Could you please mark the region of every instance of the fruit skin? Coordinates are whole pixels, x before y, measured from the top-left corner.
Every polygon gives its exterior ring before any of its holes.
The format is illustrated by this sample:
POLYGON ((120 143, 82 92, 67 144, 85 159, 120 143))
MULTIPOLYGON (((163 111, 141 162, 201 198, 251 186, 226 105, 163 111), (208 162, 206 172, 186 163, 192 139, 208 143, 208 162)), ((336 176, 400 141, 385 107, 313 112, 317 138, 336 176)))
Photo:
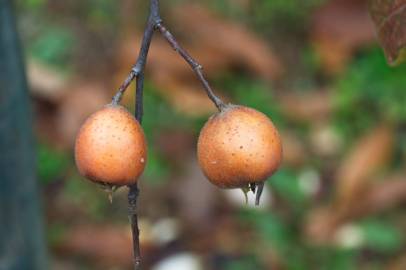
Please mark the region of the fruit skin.
POLYGON ((259 183, 264 181, 276 171, 280 164, 282 159, 282 143, 277 130, 269 118, 264 114, 248 107, 233 105, 227 105, 225 109, 211 117, 202 129, 198 141, 197 153, 199 163, 206 177, 214 184, 222 188, 245 188, 251 183, 259 183))
POLYGON ((146 163, 146 142, 144 133, 139 123, 124 107, 116 105, 109 104, 89 117, 82 126, 77 136, 75 146, 75 156, 76 164, 80 173, 87 178, 95 182, 112 186, 116 186, 127 185, 135 183, 143 171, 146 163))

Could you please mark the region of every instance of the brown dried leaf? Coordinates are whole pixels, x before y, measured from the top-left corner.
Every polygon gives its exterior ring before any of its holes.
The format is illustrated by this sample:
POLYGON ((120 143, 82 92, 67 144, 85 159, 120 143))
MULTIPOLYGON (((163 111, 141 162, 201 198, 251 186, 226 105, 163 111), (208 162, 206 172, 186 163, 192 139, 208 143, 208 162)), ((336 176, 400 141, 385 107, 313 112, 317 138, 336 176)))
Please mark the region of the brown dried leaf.
POLYGON ((331 206, 326 206, 324 207, 316 208, 311 211, 304 225, 304 233, 305 239, 309 242, 313 244, 323 244, 332 242, 332 237, 335 231, 339 226, 341 222, 341 216, 337 214, 331 206))
POLYGON ((27 66, 27 72, 28 82, 33 95, 42 99, 53 102, 58 102, 64 94, 67 89, 63 87, 66 85, 66 79, 54 70, 32 59, 28 59, 27 66))
POLYGON ((406 265, 406 254, 402 254, 397 258, 393 259, 385 269, 388 270, 404 270, 406 265))
POLYGON ((283 138, 283 163, 292 166, 299 166, 305 163, 308 156, 304 143, 300 140, 300 138, 291 132, 286 132, 286 131, 281 133, 281 137, 283 138))
POLYGON ((70 229, 64 236, 64 241, 58 244, 55 248, 61 253, 67 253, 72 254, 96 261, 101 265, 120 266, 124 266, 129 267, 132 263, 132 240, 130 228, 125 227, 121 227, 86 225, 81 225, 70 229))
POLYGON ((369 7, 372 18, 374 22, 378 37, 383 48, 389 64, 394 65, 398 64, 406 59, 406 0, 371 0, 369 7))
POLYGON ((362 215, 374 213, 388 209, 393 207, 397 205, 402 202, 406 201, 406 178, 405 174, 395 174, 385 179, 385 181, 375 184, 369 189, 365 196, 364 200, 360 203, 359 210, 359 215, 364 214, 362 215))
POLYGON ((74 85, 69 86, 67 93, 60 104, 58 113, 57 114, 57 129, 60 134, 61 142, 67 146, 72 146, 77 133, 80 127, 89 115, 100 109, 111 101, 110 91, 102 84, 95 82, 79 82, 74 85))
POLYGON ((344 209, 340 212, 336 211, 337 215, 340 215, 342 220, 354 219, 373 214, 392 208, 406 201, 406 177, 404 173, 396 173, 384 179, 376 179, 374 180, 381 180, 372 185, 362 193, 359 194, 357 203, 354 203, 351 208, 344 209))
POLYGON ((359 194, 369 186, 371 177, 386 165, 391 159, 394 141, 394 133, 393 128, 386 124, 382 124, 372 130, 368 131, 366 135, 360 138, 351 151, 345 156, 343 161, 337 172, 336 178, 337 192, 336 202, 339 208, 343 208, 352 207, 353 202, 359 198, 359 194))
POLYGON ((201 6, 191 4, 187 5, 177 6, 174 10, 174 16, 175 22, 181 30, 189 35, 193 34, 193 43, 198 44, 202 48, 212 50, 216 53, 217 57, 229 58, 233 64, 246 69, 254 74, 258 74, 262 78, 266 80, 272 80, 277 78, 282 74, 283 70, 280 62, 268 44, 243 26, 235 22, 230 22, 201 6))
POLYGON ((336 205, 331 205, 311 211, 304 228, 304 233, 307 239, 312 243, 318 244, 325 243, 333 243, 336 230, 342 225, 352 220, 377 213, 394 207, 406 201, 406 177, 405 173, 397 173, 388 177, 383 181, 379 181, 363 191, 357 194, 357 201, 352 203, 351 207, 343 208, 337 208, 336 205))
POLYGON ((354 0, 334 0, 329 1, 313 14, 313 21, 311 33, 313 43, 320 56, 324 68, 328 73, 333 74, 341 72, 345 67, 354 52, 358 49, 373 42, 375 37, 372 23, 369 17, 366 7, 366 1, 362 0, 352 1, 354 0))
POLYGON ((316 120, 322 120, 328 118, 332 111, 333 110, 332 97, 331 93, 327 91, 312 91, 314 92, 298 93, 291 93, 280 95, 278 98, 281 108, 282 112, 288 117, 293 120, 300 121, 308 121, 312 122, 316 120))
POLYGON ((158 81, 157 84, 158 88, 164 90, 160 93, 180 112, 188 115, 197 117, 211 114, 215 112, 216 108, 203 90, 201 86, 194 83, 188 83, 186 82, 180 83, 176 81, 169 80, 167 81, 158 81))

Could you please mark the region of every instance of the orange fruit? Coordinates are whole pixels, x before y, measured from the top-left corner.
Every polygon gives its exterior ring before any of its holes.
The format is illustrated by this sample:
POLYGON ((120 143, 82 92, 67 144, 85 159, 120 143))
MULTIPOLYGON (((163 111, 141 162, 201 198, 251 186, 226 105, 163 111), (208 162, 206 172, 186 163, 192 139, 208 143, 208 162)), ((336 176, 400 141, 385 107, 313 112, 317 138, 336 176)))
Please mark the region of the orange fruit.
POLYGON ((247 188, 251 184, 263 182, 277 170, 282 160, 282 144, 281 139, 277 130, 270 119, 264 114, 256 110, 247 107, 234 105, 227 105, 225 109, 210 118, 201 131, 198 141, 197 153, 199 163, 206 177, 214 184, 222 188, 247 188))
POLYGON ((114 186, 129 185, 135 183, 143 171, 146 163, 147 154, 145 137, 142 128, 136 119, 124 107, 110 104, 91 115, 85 122, 78 133, 75 144, 75 156, 76 164, 80 173, 87 178, 95 182, 114 186))

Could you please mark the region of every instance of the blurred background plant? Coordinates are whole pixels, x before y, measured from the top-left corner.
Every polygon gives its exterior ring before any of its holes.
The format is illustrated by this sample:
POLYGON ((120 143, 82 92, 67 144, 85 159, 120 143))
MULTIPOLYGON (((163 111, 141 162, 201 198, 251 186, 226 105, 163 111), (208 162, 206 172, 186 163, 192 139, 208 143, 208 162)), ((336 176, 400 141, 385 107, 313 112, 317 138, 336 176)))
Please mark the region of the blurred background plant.
MULTIPOLYGON (((281 132, 284 143, 284 162, 282 168, 268 181, 261 208, 245 205, 242 193, 214 189, 196 166, 195 145, 198 133, 208 116, 215 111, 189 69, 160 37, 155 36, 147 66, 144 127, 148 140, 149 148, 147 168, 140 182, 141 194, 139 206, 142 250, 146 269, 168 270, 173 269, 285 269, 289 270, 324 269, 406 269, 406 217, 404 209, 406 198, 406 65, 390 68, 377 43, 365 0, 287 0, 224 0, 190 1, 162 1, 163 16, 183 44, 202 64, 215 89, 228 101, 257 108, 271 117, 281 132)), ((111 205, 105 193, 80 177, 74 165, 72 146, 77 129, 87 116, 108 102, 136 59, 147 8, 146 1, 120 0, 78 1, 19 0, 16 3, 19 29, 25 51, 27 69, 35 115, 39 176, 46 213, 47 233, 53 269, 131 269, 131 237, 127 223, 125 190, 118 190, 111 205)), ((132 91, 128 91, 123 102, 132 111, 134 103, 132 91)))

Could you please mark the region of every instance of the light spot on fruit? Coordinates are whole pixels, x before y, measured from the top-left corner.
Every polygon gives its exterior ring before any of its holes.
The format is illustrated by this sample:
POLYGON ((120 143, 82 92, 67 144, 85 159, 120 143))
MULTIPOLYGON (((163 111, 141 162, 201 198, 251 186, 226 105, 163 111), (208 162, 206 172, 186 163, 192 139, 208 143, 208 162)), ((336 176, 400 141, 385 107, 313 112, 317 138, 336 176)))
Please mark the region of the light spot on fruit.
POLYGON ((144 163, 145 161, 144 157, 143 159, 142 157, 140 160, 141 163, 144 163))

